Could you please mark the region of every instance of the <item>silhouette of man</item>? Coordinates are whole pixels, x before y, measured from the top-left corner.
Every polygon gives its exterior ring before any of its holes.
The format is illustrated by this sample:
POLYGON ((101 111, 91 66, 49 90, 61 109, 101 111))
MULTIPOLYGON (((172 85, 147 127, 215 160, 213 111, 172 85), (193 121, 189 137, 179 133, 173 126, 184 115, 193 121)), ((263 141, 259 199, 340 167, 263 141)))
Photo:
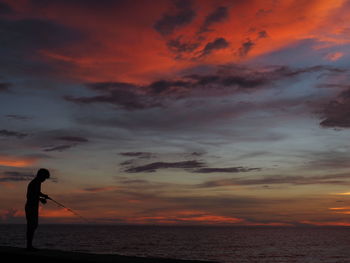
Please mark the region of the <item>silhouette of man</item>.
POLYGON ((49 170, 41 168, 39 169, 35 178, 28 184, 27 193, 27 200, 25 206, 26 217, 27 223, 27 229, 26 233, 27 249, 30 250, 35 250, 32 244, 33 239, 36 228, 37 230, 38 223, 39 201, 45 204, 47 199, 49 199, 49 196, 41 192, 41 185, 44 181, 50 177, 49 170))

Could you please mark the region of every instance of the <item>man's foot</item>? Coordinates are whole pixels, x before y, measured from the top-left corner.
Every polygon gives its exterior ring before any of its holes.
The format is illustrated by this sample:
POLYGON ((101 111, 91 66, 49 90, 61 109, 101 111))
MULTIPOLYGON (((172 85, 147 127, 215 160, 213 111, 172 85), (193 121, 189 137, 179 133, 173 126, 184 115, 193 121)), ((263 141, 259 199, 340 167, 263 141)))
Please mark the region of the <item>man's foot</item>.
POLYGON ((39 250, 39 249, 32 246, 30 246, 25 249, 28 251, 34 252, 39 250))

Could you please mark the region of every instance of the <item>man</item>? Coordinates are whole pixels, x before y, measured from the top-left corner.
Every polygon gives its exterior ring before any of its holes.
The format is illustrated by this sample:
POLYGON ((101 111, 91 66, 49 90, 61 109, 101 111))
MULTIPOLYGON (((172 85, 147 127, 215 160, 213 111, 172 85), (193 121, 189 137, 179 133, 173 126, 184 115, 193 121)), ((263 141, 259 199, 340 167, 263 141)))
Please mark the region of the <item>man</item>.
POLYGON ((50 174, 48 170, 43 168, 38 170, 36 177, 28 184, 27 193, 27 201, 25 207, 26 216, 27 224, 27 230, 26 234, 27 248, 29 250, 35 250, 32 244, 34 233, 38 225, 38 219, 39 201, 44 204, 46 203, 46 199, 50 199, 48 195, 41 193, 41 185, 44 181, 50 177, 50 174))

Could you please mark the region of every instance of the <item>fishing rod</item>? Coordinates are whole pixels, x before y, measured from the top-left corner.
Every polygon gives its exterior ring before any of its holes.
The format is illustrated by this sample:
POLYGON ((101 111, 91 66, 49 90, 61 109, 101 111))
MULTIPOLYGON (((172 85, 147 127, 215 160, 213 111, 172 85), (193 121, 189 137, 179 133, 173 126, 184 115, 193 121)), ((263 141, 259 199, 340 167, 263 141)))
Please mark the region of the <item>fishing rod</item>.
POLYGON ((76 212, 60 203, 50 197, 46 198, 50 200, 53 202, 57 205, 67 210, 78 217, 89 223, 90 223, 90 220, 82 216, 76 212))

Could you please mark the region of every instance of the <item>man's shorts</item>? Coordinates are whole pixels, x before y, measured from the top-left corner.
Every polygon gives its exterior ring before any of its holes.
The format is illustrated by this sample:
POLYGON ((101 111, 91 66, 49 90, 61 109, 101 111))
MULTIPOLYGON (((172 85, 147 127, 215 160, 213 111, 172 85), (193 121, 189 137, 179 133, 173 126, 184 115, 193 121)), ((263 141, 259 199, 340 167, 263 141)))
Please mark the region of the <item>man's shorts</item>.
POLYGON ((38 224, 38 206, 33 206, 27 205, 25 206, 26 218, 28 227, 37 228, 38 224))

